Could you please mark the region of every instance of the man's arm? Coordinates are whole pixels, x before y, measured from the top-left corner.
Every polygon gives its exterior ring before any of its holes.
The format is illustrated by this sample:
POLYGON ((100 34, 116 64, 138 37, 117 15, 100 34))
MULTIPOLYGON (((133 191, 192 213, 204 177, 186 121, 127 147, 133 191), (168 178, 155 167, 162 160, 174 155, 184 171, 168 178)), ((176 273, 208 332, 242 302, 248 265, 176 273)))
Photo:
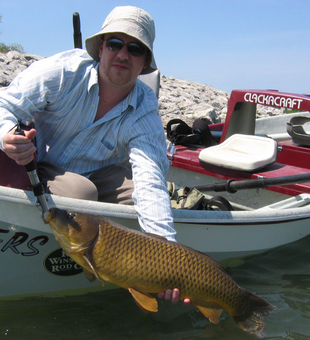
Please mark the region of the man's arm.
POLYGON ((130 131, 136 129, 138 137, 131 140, 130 145, 130 161, 132 165, 134 189, 133 198, 138 215, 140 227, 144 231, 162 236, 172 241, 176 241, 176 232, 174 228, 173 218, 169 194, 167 188, 165 177, 167 173, 169 166, 168 160, 166 154, 166 144, 163 129, 161 123, 156 120, 147 120, 145 116, 143 125, 132 125, 130 131))

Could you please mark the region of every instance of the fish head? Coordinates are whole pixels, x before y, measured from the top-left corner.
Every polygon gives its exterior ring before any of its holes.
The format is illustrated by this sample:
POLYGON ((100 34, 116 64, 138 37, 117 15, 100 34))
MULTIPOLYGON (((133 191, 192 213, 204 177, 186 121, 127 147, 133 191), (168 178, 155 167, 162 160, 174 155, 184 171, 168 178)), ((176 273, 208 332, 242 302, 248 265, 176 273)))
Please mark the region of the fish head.
POLYGON ((86 214, 64 210, 53 208, 44 214, 44 221, 49 224, 57 241, 59 242, 63 249, 69 253, 76 252, 89 248, 96 239, 99 231, 100 224, 97 220, 95 215, 86 214))

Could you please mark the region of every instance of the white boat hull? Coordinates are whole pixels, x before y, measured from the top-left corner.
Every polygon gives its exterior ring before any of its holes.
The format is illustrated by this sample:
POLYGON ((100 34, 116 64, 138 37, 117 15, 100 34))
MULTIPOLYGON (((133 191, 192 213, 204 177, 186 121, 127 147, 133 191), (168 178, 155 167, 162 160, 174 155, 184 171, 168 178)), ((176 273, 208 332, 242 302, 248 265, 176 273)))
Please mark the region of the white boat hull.
MULTIPOLYGON (((84 288, 88 290, 95 289, 103 289, 96 283, 90 283, 75 263, 62 252, 51 231, 50 227, 43 222, 40 212, 35 204, 36 200, 32 192, 0 186, 0 239, 1 261, 1 287, 0 296, 5 299, 27 294, 50 294, 55 295, 79 292, 84 288)), ((310 202, 310 195, 301 195, 295 198, 285 199, 286 204, 253 210, 225 212, 221 211, 204 211, 174 210, 174 218, 179 242, 208 254, 218 260, 223 260, 262 252, 300 239, 310 234, 310 206, 306 205, 310 202)), ((128 206, 86 201, 47 195, 49 206, 64 209, 101 215, 127 227, 139 230, 137 215, 133 206, 128 206)), ((113 285, 107 283, 105 288, 113 288, 113 285)))

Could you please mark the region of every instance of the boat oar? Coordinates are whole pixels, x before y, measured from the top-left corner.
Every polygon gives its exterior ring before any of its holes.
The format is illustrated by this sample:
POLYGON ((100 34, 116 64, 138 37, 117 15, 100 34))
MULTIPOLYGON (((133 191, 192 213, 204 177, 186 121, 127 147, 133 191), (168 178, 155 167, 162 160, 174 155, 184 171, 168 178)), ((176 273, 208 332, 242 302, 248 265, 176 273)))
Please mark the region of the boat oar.
POLYGON ((247 180, 243 180, 237 181, 233 179, 229 179, 227 182, 211 184, 209 185, 195 186, 196 189, 202 191, 210 191, 221 192, 226 191, 231 193, 235 193, 239 190, 250 189, 256 189, 265 188, 273 186, 286 185, 310 182, 310 172, 305 174, 301 174, 284 176, 271 178, 260 178, 247 180))
MULTIPOLYGON (((35 196, 37 197, 38 201, 39 204, 43 213, 48 211, 49 209, 47 201, 44 193, 44 189, 43 186, 38 177, 35 161, 33 159, 31 162, 24 166, 27 172, 30 179, 31 185, 31 187, 35 196)), ((24 131, 18 126, 17 127, 14 133, 17 134, 21 135, 25 135, 24 131)))
POLYGON ((82 37, 80 29, 80 19, 79 14, 78 12, 74 12, 73 15, 73 26, 74 34, 73 32, 74 40, 74 47, 82 49, 82 37))

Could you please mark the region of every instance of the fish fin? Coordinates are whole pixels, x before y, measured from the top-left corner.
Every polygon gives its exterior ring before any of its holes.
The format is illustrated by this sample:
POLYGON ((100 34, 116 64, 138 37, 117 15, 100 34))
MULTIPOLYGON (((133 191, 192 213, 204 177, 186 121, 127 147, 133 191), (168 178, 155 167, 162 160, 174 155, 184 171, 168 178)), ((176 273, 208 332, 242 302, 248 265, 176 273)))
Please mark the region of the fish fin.
POLYGON ((132 295, 135 301, 140 308, 145 312, 157 312, 158 310, 158 304, 155 298, 150 295, 149 294, 140 292, 132 288, 128 288, 129 291, 132 295))
MULTIPOLYGON (((86 255, 85 253, 83 256, 84 259, 92 270, 93 272, 93 274, 98 280, 101 284, 103 286, 104 286, 104 282, 95 269, 89 259, 86 255)), ((91 282, 93 282, 92 280, 91 282)))
POLYGON ((265 325, 263 321, 263 317, 268 316, 270 311, 276 310, 276 307, 270 304, 262 298, 244 289, 242 289, 244 293, 246 298, 247 304, 240 314, 236 315, 231 315, 236 324, 242 329, 247 332, 255 335, 260 338, 263 338, 265 333, 265 325))
POLYGON ((84 268, 83 269, 84 275, 85 275, 87 279, 91 282, 94 282, 96 278, 94 274, 84 268))
POLYGON ((214 303, 210 302, 204 302, 203 305, 192 301, 193 305, 195 305, 204 316, 209 319, 211 323, 217 324, 219 323, 219 319, 222 312, 222 308, 218 305, 214 303))

